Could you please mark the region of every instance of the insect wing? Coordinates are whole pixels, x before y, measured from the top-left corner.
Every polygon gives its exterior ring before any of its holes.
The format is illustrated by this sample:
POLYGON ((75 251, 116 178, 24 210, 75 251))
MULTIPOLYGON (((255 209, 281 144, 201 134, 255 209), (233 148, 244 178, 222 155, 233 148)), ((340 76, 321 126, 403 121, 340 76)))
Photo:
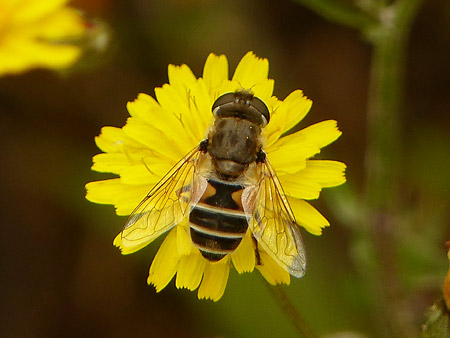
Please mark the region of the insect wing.
POLYGON ((135 209, 129 217, 121 233, 122 245, 125 247, 144 246, 163 233, 169 230, 183 219, 189 211, 188 208, 194 199, 198 199, 202 192, 200 186, 207 186, 200 180, 196 180, 196 164, 202 152, 195 148, 181 160, 156 184, 148 194, 135 209))
POLYGON ((291 274, 296 277, 303 277, 306 267, 306 256, 302 237, 299 227, 296 223, 294 215, 280 183, 274 171, 266 158, 265 163, 258 164, 259 175, 261 179, 257 185, 247 187, 244 191, 242 198, 244 209, 248 217, 249 226, 254 236, 263 249, 279 264, 291 274))

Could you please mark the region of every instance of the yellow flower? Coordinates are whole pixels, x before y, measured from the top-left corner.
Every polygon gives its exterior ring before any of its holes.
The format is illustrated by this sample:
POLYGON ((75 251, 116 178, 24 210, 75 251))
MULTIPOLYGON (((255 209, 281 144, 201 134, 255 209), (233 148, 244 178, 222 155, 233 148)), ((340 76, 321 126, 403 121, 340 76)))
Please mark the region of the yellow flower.
MULTIPOLYGON (((212 106, 216 99, 223 94, 244 89, 249 90, 266 104, 270 113, 270 121, 263 131, 263 149, 276 173, 287 197, 298 224, 312 234, 321 235, 322 228, 330 224, 307 200, 317 199, 322 188, 336 186, 345 182, 345 164, 335 161, 310 159, 325 146, 337 139, 341 134, 334 120, 323 121, 284 137, 309 111, 312 102, 298 89, 282 101, 272 95, 274 80, 268 78, 268 60, 259 58, 250 52, 243 57, 229 81, 227 57, 210 54, 206 61, 202 77, 197 79, 187 65, 178 66, 170 65, 168 69, 169 83, 155 89, 156 100, 145 94, 140 94, 134 102, 130 102, 127 107, 131 116, 123 128, 105 127, 95 141, 103 153, 94 156, 92 169, 99 172, 115 173, 120 177, 87 183, 87 200, 97 203, 113 204, 118 215, 129 215, 150 190, 174 165, 207 136, 208 128, 213 121, 212 106)), ((223 294, 227 283, 230 266, 234 267, 238 273, 251 272, 256 267, 270 284, 290 283, 290 273, 275 261, 270 254, 261 248, 257 258, 255 242, 249 229, 235 251, 214 263, 204 258, 191 240, 188 221, 186 217, 170 230, 151 264, 148 280, 159 292, 176 276, 176 287, 192 290, 198 289, 198 297, 218 300, 223 294)), ((133 244, 123 242, 120 233, 113 242, 126 254, 135 252, 148 244, 153 238, 133 244)))
POLYGON ((0 0, 0 75, 20 73, 33 68, 42 67, 54 69, 61 69, 69 66, 77 60, 80 54, 80 49, 69 43, 81 37, 86 29, 82 19, 78 12, 72 8, 64 7, 68 0, 0 0))

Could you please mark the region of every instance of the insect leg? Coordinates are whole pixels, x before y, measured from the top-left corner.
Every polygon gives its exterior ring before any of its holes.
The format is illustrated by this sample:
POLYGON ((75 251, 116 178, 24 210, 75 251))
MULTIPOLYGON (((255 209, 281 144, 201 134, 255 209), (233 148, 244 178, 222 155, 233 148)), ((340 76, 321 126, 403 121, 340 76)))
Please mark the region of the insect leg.
POLYGON ((258 243, 255 237, 252 234, 252 239, 255 245, 255 260, 256 265, 262 265, 261 260, 261 259, 258 247, 258 243))

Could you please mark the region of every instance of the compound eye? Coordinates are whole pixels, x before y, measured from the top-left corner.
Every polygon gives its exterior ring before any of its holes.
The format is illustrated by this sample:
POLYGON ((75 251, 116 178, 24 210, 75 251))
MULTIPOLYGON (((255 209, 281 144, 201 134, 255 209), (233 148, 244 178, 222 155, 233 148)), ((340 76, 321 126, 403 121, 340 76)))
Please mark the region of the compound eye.
POLYGON ((217 98, 212 107, 212 108, 213 113, 215 109, 226 104, 233 103, 235 100, 235 93, 231 92, 232 93, 226 93, 217 98))
POLYGON ((266 105, 262 100, 257 97, 253 97, 252 104, 252 105, 257 111, 263 115, 266 120, 266 124, 269 122, 270 118, 270 113, 267 106, 266 105))
POLYGON ((269 122, 270 116, 269 110, 262 100, 256 97, 249 91, 238 91, 224 94, 217 99, 213 104, 212 111, 215 117, 237 117, 251 121, 264 127, 269 122))

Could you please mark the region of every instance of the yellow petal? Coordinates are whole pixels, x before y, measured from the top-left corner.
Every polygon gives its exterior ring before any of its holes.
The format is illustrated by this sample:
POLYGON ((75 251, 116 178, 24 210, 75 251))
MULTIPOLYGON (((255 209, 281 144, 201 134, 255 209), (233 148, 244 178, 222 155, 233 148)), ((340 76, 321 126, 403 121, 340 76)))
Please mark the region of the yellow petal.
POLYGON ((205 130, 201 130, 197 123, 197 118, 199 117, 193 115, 190 110, 190 105, 195 103, 191 101, 191 97, 181 96, 173 86, 166 84, 163 87, 155 88, 155 94, 161 106, 168 114, 172 114, 178 117, 183 126, 183 133, 178 135, 176 141, 183 140, 184 150, 185 154, 201 141, 204 136, 205 130))
POLYGON ((288 197, 288 200, 296 218, 296 223, 303 227, 309 232, 314 235, 322 235, 322 228, 330 225, 327 219, 316 210, 312 205, 305 201, 297 198, 288 197))
POLYGON ((264 79, 256 84, 252 87, 250 88, 254 95, 255 96, 259 98, 267 105, 267 103, 270 99, 272 95, 274 86, 274 80, 270 79, 264 79))
POLYGON ((203 74, 203 78, 209 91, 211 97, 216 99, 219 95, 218 91, 221 85, 224 81, 228 81, 228 63, 227 59, 225 55, 220 55, 218 56, 211 53, 207 58, 204 67, 203 74))
POLYGON ((328 145, 336 140, 342 133, 337 127, 337 122, 333 120, 327 120, 315 124, 282 138, 279 140, 280 146, 291 144, 305 143, 314 145, 318 148, 322 148, 328 145))
POLYGON ((133 101, 129 101, 127 104, 127 109, 131 117, 135 117, 141 119, 143 123, 150 124, 158 123, 160 119, 156 119, 157 116, 162 116, 166 117, 163 110, 157 101, 152 97, 144 93, 139 93, 137 98, 133 101))
POLYGON ((9 46, 7 41, 2 41, 3 47, 0 51, 0 75, 19 73, 26 71, 31 68, 36 67, 35 63, 31 63, 28 58, 23 58, 20 52, 16 52, 9 46))
POLYGON ((103 127, 101 130, 101 134, 95 138, 95 142, 99 149, 106 153, 117 152, 122 152, 126 153, 133 150, 137 151, 140 150, 143 155, 147 156, 151 153, 147 150, 143 150, 143 144, 137 142, 131 138, 127 136, 121 128, 111 127, 103 127), (127 147, 127 151, 125 152, 124 151, 124 147, 127 147))
MULTIPOLYGON (((140 154, 136 153, 127 152, 125 153, 111 152, 109 153, 104 153, 98 154, 93 157, 93 166, 90 168, 93 170, 99 172, 119 174, 123 171, 130 167, 137 165, 143 165, 145 164, 146 168, 152 168, 153 170, 146 169, 147 172, 154 174, 153 166, 158 164, 162 161, 159 161, 155 164, 151 163, 151 167, 148 162, 151 162, 147 159, 144 159, 140 154)), ((165 164, 165 168, 169 165, 165 164)))
POLYGON ((236 68, 235 72, 233 76, 232 80, 240 84, 241 87, 245 89, 250 89, 260 82, 268 79, 269 64, 268 60, 264 58, 257 58, 253 52, 248 52, 241 60, 236 68))
POLYGON ((137 185, 147 185, 149 189, 159 181, 172 167, 166 162, 160 160, 148 165, 146 160, 144 164, 140 164, 126 167, 121 169, 119 173, 124 184, 137 185))
POLYGON ((269 254, 262 250, 260 250, 260 254, 261 264, 256 266, 262 275, 267 281, 269 283, 273 285, 284 283, 284 284, 289 285, 290 281, 290 274, 271 258, 269 254))
POLYGON ((85 187, 87 191, 86 199, 93 203, 106 204, 114 204, 113 200, 115 195, 122 192, 124 187, 119 178, 115 179, 111 179, 91 182, 87 183, 85 187))
POLYGON ((306 160, 311 156, 319 151, 319 149, 315 147, 309 146, 302 147, 300 146, 292 146, 287 146, 276 148, 272 145, 270 153, 267 152, 268 159, 269 159, 278 176, 294 173, 304 169, 306 166, 306 160))
POLYGON ((124 185, 124 188, 122 194, 114 197, 114 205, 116 209, 116 214, 119 216, 127 216, 131 214, 131 213, 148 193, 151 187, 144 185, 124 185))
POLYGON ((296 90, 290 94, 271 112, 271 120, 266 128, 267 146, 272 145, 281 135, 294 127, 297 123, 301 121, 311 108, 312 102, 305 96, 301 90, 296 90))
POLYGON ((252 232, 248 231, 235 251, 231 254, 231 258, 233 263, 233 265, 238 273, 249 272, 253 272, 255 265, 255 248, 251 237, 251 233, 252 232))
POLYGON ((188 219, 187 217, 177 225, 177 245, 179 254, 182 256, 190 255, 192 251, 196 250, 193 247, 192 241, 190 235, 190 230, 188 224, 188 219))
POLYGON ((131 164, 125 154, 121 153, 102 153, 94 156, 93 159, 93 164, 91 168, 94 171, 108 173, 112 173, 119 174, 120 170, 126 167, 131 164))
POLYGON ((74 46, 59 44, 50 44, 44 41, 13 36, 12 39, 8 39, 4 46, 5 51, 0 54, 0 67, 4 67, 3 63, 19 67, 26 68, 45 67, 57 69, 65 68, 75 62, 78 58, 81 52, 79 48, 74 46))
POLYGON ((308 160, 305 170, 299 172, 302 179, 315 181, 323 187, 332 187, 337 186, 345 182, 345 173, 346 165, 341 162, 329 160, 308 160))
POLYGON ((225 290, 228 279, 229 271, 229 256, 227 255, 220 261, 215 263, 207 262, 205 267, 203 279, 199 288, 198 293, 198 299, 210 299, 214 301, 218 301, 222 296, 225 290))
POLYGON ((305 169, 293 174, 283 175, 279 175, 279 178, 285 192, 289 196, 301 199, 314 199, 318 198, 321 190, 325 187, 333 187, 341 184, 345 182, 345 176, 344 174, 346 166, 344 163, 326 160, 307 160, 305 169))
POLYGON ((337 128, 337 121, 329 120, 318 123, 287 136, 283 137, 273 144, 265 149, 268 155, 270 160, 278 175, 298 172, 306 167, 306 159, 311 157, 320 152, 321 148, 329 144, 338 138, 342 134, 337 128))
POLYGON ((171 280, 174 276, 177 270, 179 263, 179 258, 177 248, 176 231, 176 227, 169 232, 169 233, 159 249, 151 265, 147 282, 155 286, 157 292, 161 291, 171 280))
POLYGON ((138 245, 132 246, 124 246, 122 242, 122 236, 120 232, 115 238, 113 242, 113 245, 117 247, 122 251, 120 252, 124 255, 127 255, 135 252, 141 249, 146 246, 150 243, 150 241, 148 242, 139 243, 138 245))
POLYGON ((139 122, 147 124, 159 130, 172 136, 180 135, 184 134, 184 128, 181 120, 181 116, 179 112, 170 112, 166 110, 152 97, 141 92, 135 100, 127 103, 127 109, 131 116, 139 119, 139 122))
POLYGON ((179 263, 176 279, 176 288, 186 288, 191 291, 196 289, 199 285, 202 279, 204 270, 207 263, 206 259, 202 257, 199 251, 196 249, 192 250, 191 254, 186 256, 182 256, 179 263))
MULTIPOLYGON (((153 156, 159 156, 163 161, 167 161, 173 165, 184 156, 193 148, 193 145, 190 149, 185 147, 186 142, 179 142, 180 138, 175 138, 175 136, 161 131, 152 126, 143 124, 133 118, 129 118, 126 125, 122 128, 127 136, 145 145, 153 156)), ((178 136, 184 140, 183 134, 178 136)))
POLYGON ((20 6, 16 5, 13 7, 17 7, 13 17, 14 17, 14 23, 17 24, 26 24, 26 23, 46 16, 56 11, 64 6, 69 0, 49 0, 47 1, 21 1, 20 6))
POLYGON ((180 119, 184 115, 188 116, 190 112, 189 109, 189 104, 188 97, 184 94, 182 95, 172 86, 168 84, 165 84, 161 87, 155 88, 155 93, 157 100, 163 109, 168 112, 174 114, 180 119))
POLYGON ((191 123, 194 123, 197 127, 195 131, 195 138, 197 141, 197 143, 206 138, 208 129, 213 120, 212 108, 213 102, 213 97, 209 93, 206 83, 203 79, 199 79, 195 85, 190 88, 190 112, 189 118, 192 119, 191 123))
POLYGON ((116 208, 117 215, 124 216, 129 215, 152 188, 145 185, 124 185, 120 179, 110 179, 108 180, 96 181, 87 183, 86 188, 87 192, 86 199, 92 202, 102 204, 113 204, 116 208))
POLYGON ((177 91, 180 97, 184 97, 187 100, 189 96, 189 89, 194 86, 197 81, 196 77, 192 72, 189 66, 185 64, 179 66, 170 64, 168 67, 168 76, 170 85, 177 91))
POLYGON ((296 174, 280 175, 279 178, 280 182, 286 195, 297 198, 309 200, 318 198, 321 190, 322 190, 322 186, 318 183, 314 181, 310 180, 301 180, 301 172, 296 174))
MULTIPOLYGON (((196 136, 200 130, 195 123, 197 121, 192 121, 191 123, 187 122, 187 119, 192 120, 197 115, 195 111, 192 110, 196 100, 192 100, 192 90, 196 88, 197 80, 189 67, 185 64, 180 66, 170 65, 168 71, 170 87, 162 89, 168 92, 169 88, 177 94, 176 98, 180 98, 182 103, 183 101, 187 108, 186 112, 183 108, 180 112, 180 108, 173 110, 168 110, 179 112, 181 116, 181 123, 186 129, 186 122, 191 127, 190 132, 194 132, 196 136)), ((196 144, 192 144, 191 147, 188 147, 186 152, 193 148, 196 144)), ((167 102, 160 102, 162 106, 167 106, 167 102)), ((194 143, 198 143, 200 141, 195 137, 193 138, 197 141, 194 143)), ((209 93, 206 90, 207 97, 209 93)), ((161 97, 161 94, 158 98, 158 101, 161 97)), ((178 100, 173 98, 172 98, 172 100, 178 100)))
MULTIPOLYGON (((197 112, 191 111, 183 116, 180 110, 169 111, 160 106, 160 104, 150 96, 145 94, 139 94, 138 98, 134 101, 127 104, 127 108, 131 116, 140 118, 136 123, 144 123, 157 130, 161 133, 165 135, 166 139, 175 140, 183 139, 185 142, 178 142, 181 147, 181 151, 185 154, 198 144, 205 131, 203 129, 201 137, 193 136, 194 131, 186 129, 187 119, 197 118, 197 122, 204 122, 198 119, 197 112)), ((160 98, 165 98, 168 91, 177 92, 172 86, 157 89, 160 98)), ((192 92, 199 86, 195 83, 189 90, 189 98, 182 99, 182 101, 193 101, 192 96, 192 92)), ((205 89, 206 95, 205 99, 208 100, 209 96, 205 89)), ((188 107, 188 109, 193 108, 193 104, 188 107)), ((206 129, 203 123, 201 128, 206 129)), ((194 101, 201 101, 201 98, 194 101)), ((202 92, 202 97, 205 96, 202 92)))
POLYGON ((43 18, 39 18, 39 22, 32 24, 28 24, 20 29, 20 34, 27 34, 31 37, 32 36, 46 40, 50 43, 55 42, 65 43, 80 37, 86 30, 86 26, 79 11, 71 8, 62 8, 52 13, 51 13, 43 18))
POLYGON ((219 88, 218 93, 218 95, 214 97, 213 98, 214 102, 220 95, 227 93, 235 92, 243 89, 239 82, 233 81, 224 81, 219 88))
POLYGON ((275 113, 279 108, 283 102, 284 101, 280 101, 277 97, 273 96, 272 95, 266 103, 268 106, 270 113, 271 111, 271 116, 275 114, 275 113))

